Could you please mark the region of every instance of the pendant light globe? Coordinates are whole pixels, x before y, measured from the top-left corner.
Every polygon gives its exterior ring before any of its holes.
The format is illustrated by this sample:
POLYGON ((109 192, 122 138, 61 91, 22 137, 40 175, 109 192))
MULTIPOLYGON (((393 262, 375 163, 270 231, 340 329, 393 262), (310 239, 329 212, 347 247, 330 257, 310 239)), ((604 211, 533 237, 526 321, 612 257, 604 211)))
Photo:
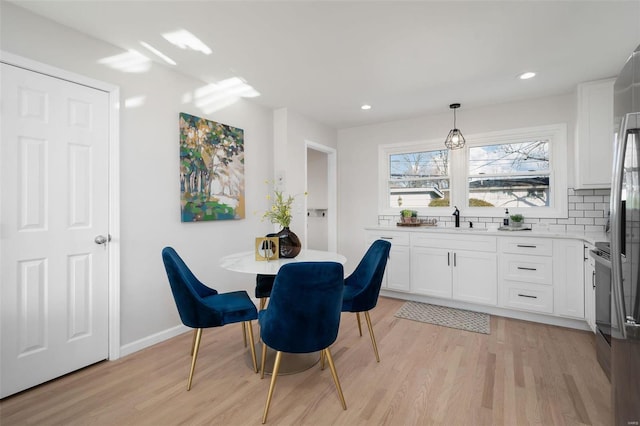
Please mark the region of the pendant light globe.
POLYGON ((454 115, 454 124, 453 128, 449 133, 445 140, 445 146, 451 150, 460 149, 464 147, 466 141, 460 130, 456 126, 456 109, 462 105, 458 103, 449 104, 451 109, 453 109, 454 115))

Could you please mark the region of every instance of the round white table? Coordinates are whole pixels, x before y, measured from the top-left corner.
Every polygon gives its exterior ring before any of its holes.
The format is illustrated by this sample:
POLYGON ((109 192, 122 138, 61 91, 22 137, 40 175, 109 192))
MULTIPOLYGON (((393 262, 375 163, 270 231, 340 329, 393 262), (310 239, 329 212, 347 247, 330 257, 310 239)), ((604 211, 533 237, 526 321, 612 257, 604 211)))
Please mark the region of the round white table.
MULTIPOLYGON (((346 262, 346 257, 337 253, 317 250, 304 249, 294 258, 284 258, 268 261, 259 261, 255 260, 255 253, 252 251, 237 253, 222 257, 219 262, 220 266, 225 269, 232 271, 251 274, 272 275, 276 275, 282 265, 290 263, 301 262, 313 262, 328 261, 337 262, 343 264, 346 262)), ((282 362, 279 371, 280 375, 297 373, 309 369, 319 361, 319 352, 314 353, 302 354, 282 353, 282 362)), ((272 369, 275 353, 273 350, 268 350, 265 366, 265 373, 270 374, 272 369)), ((254 367, 249 356, 246 363, 252 368, 254 367)), ((261 347, 255 352, 257 353, 262 350, 262 345, 258 345, 261 347)))
POLYGON ((307 249, 303 249, 295 258, 284 258, 268 261, 259 261, 255 260, 255 253, 252 251, 243 252, 222 257, 219 262, 222 268, 236 272, 267 275, 276 275, 281 266, 288 263, 301 262, 310 262, 331 261, 343 264, 346 262, 346 257, 334 252, 307 249))

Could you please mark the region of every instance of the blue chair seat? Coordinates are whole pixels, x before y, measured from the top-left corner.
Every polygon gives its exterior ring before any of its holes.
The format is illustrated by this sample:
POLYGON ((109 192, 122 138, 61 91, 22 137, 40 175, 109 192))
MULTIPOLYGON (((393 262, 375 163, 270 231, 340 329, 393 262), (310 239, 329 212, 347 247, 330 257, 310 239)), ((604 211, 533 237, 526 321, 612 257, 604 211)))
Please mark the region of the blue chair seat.
POLYGON ((210 327, 217 326, 222 326, 228 324, 254 320, 256 319, 256 307, 250 299, 245 291, 234 291, 236 292, 222 293, 206 297, 202 299, 203 304, 212 309, 213 322, 212 320, 210 327))

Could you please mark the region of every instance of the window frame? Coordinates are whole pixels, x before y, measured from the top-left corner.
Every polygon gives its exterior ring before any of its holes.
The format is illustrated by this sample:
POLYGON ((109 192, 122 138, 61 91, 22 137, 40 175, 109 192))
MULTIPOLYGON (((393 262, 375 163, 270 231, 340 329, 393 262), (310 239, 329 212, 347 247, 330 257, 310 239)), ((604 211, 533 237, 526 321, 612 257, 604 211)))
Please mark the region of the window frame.
MULTIPOLYGON (((508 208, 511 214, 519 213, 528 218, 549 218, 568 217, 567 176, 567 127, 564 123, 490 132, 465 136, 467 143, 463 149, 450 151, 449 158, 449 177, 451 205, 447 207, 425 207, 419 208, 407 207, 418 211, 420 216, 449 216, 456 205, 464 217, 504 217, 504 207, 468 207, 469 191, 468 183, 469 173, 468 159, 470 147, 522 142, 534 139, 548 139, 550 167, 549 171, 550 185, 549 207, 538 207, 508 208)), ((398 215, 403 208, 389 207, 389 163, 391 155, 414 152, 440 150, 444 147, 443 140, 439 140, 418 141, 403 143, 383 144, 379 146, 378 210, 380 215, 398 215)))

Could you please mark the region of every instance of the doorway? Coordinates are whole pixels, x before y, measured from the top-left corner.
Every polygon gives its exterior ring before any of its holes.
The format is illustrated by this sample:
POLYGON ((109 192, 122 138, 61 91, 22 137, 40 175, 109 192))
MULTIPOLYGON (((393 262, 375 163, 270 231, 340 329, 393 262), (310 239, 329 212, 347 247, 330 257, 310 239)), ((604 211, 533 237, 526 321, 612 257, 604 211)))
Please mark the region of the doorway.
POLYGON ((306 198, 306 225, 307 235, 304 248, 337 252, 337 178, 336 149, 312 142, 306 140, 306 173, 306 186, 308 194, 306 198))
POLYGON ((119 281, 118 277, 119 251, 115 242, 118 236, 117 148, 118 144, 118 88, 0 51, 2 72, 2 144, 0 155, 2 182, 1 212, 3 233, 0 250, 2 322, 0 340, 2 345, 0 399, 104 359, 116 359, 119 355, 119 281))

